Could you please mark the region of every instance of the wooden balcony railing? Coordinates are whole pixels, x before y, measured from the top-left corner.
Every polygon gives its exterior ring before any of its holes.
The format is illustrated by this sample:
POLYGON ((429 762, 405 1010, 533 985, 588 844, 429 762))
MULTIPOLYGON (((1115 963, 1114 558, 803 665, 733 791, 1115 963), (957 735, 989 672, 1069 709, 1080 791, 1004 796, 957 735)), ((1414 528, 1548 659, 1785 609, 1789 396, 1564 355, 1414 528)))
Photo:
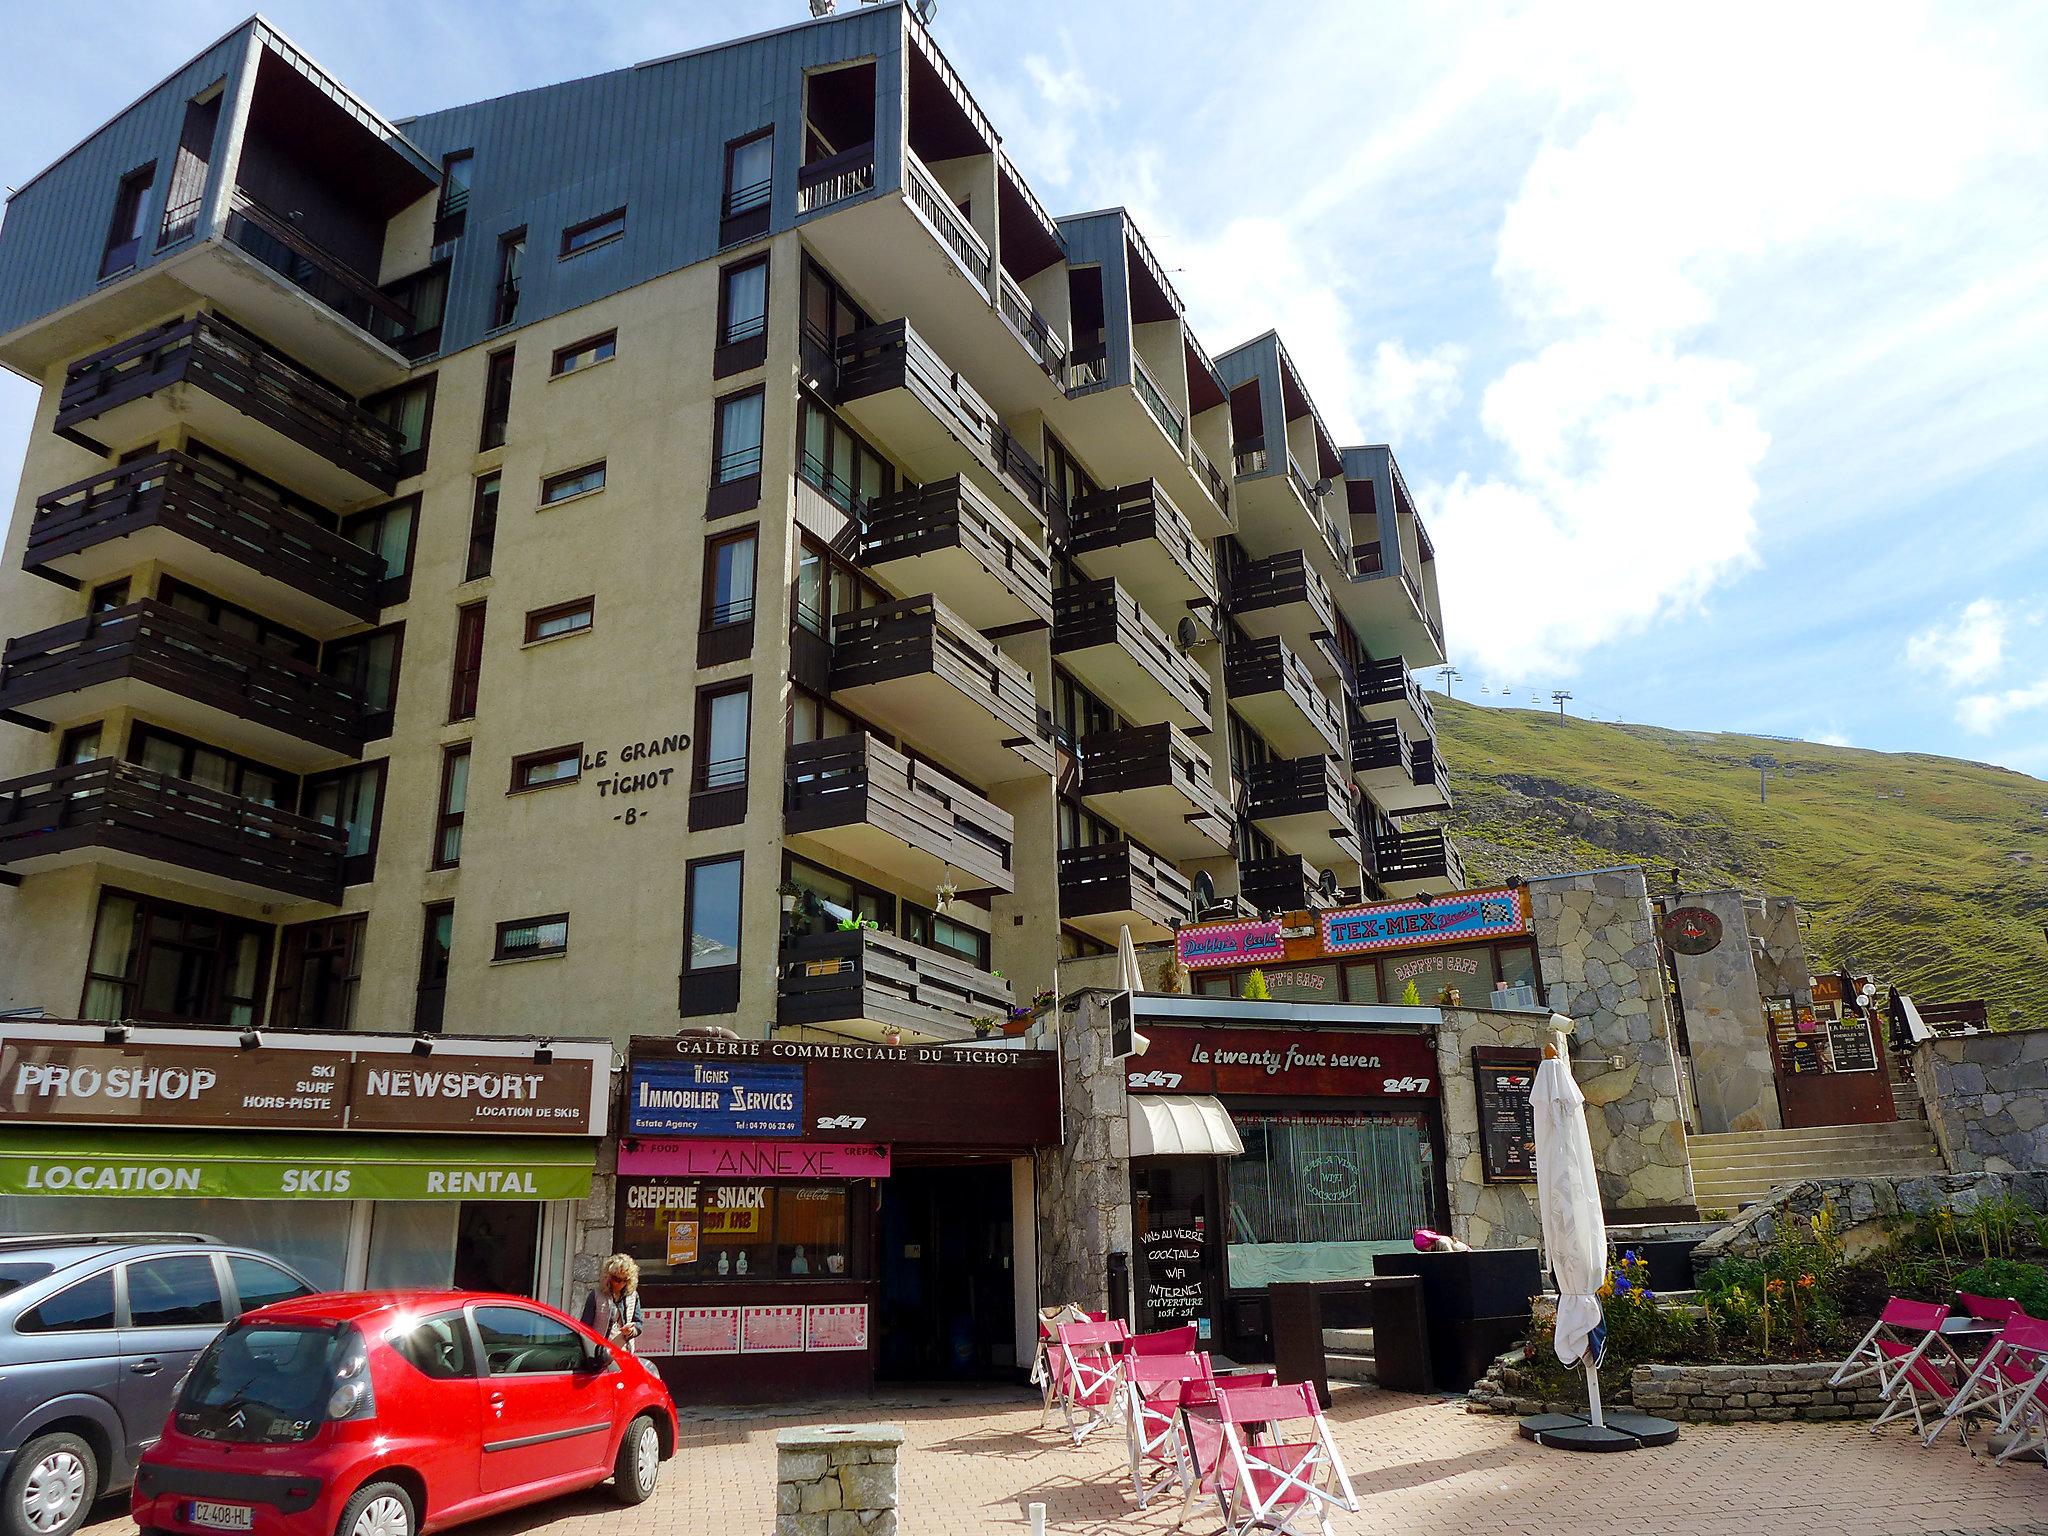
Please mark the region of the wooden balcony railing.
POLYGON ((974 280, 985 296, 989 293, 992 264, 989 248, 923 163, 906 147, 904 154, 905 192, 911 204, 933 228, 965 272, 974 280))
POLYGON ((929 674, 941 678, 981 708, 1031 762, 1051 766, 1050 725, 1039 709, 1031 672, 969 626, 930 593, 850 611, 833 619, 830 688, 836 692, 929 674))
POLYGON ((1041 464, 1007 428, 991 417, 989 425, 989 442, 996 469, 1026 506, 1034 510, 1042 522, 1047 515, 1051 500, 1050 483, 1041 464))
POLYGON ((1246 812, 1254 821, 1320 814, 1341 828, 1356 828, 1359 806, 1356 787, 1338 759, 1329 757, 1304 757, 1288 759, 1274 759, 1251 766, 1246 776, 1246 812))
POLYGON ((68 556, 152 527, 159 527, 363 620, 374 620, 379 612, 378 587, 385 571, 382 558, 301 514, 180 452, 146 455, 39 497, 22 559, 25 570, 56 570, 68 556))
POLYGON ((1009 982, 948 952, 924 947, 880 930, 861 929, 786 938, 781 945, 777 1019, 784 1026, 864 1019, 949 1038, 970 1038, 977 1018, 1001 1023, 1015 1000, 1009 982))
POLYGON ((788 750, 785 775, 785 830, 796 833, 851 826, 871 826, 959 872, 963 887, 1013 890, 1015 881, 1011 866, 1014 825, 1011 815, 954 778, 890 747, 863 732, 796 744, 788 750))
POLYGON ((27 705, 119 679, 152 684, 171 693, 341 754, 359 755, 366 733, 362 700, 339 681, 295 659, 257 645, 160 602, 145 599, 8 641, 0 657, 0 711, 16 711, 27 705))
POLYGON ((881 497, 860 507, 858 564, 875 570, 897 561, 956 547, 972 557, 990 577, 1004 584, 1020 602, 1049 622, 1052 609, 1050 556, 1028 538, 1013 520, 1002 513, 967 478, 952 476, 881 497))
POLYGON ((1234 616, 1268 610, 1291 604, 1304 604, 1311 614, 1314 631, 1330 635, 1337 631, 1336 608, 1329 586, 1309 562, 1302 550, 1285 550, 1268 557, 1245 564, 1231 573, 1229 580, 1229 612, 1234 616))
POLYGON ((383 492, 395 488, 401 445, 397 432, 344 393, 334 390, 221 317, 208 314, 160 325, 73 363, 67 372, 54 425, 62 433, 121 405, 188 381, 383 492))
POLYGON ((1318 910, 1336 905, 1343 897, 1333 881, 1325 882, 1322 871, 1298 855, 1285 855, 1240 861, 1238 868, 1239 891, 1243 902, 1261 913, 1278 913, 1318 910))
POLYGON ((1359 705, 1384 707, 1405 704, 1433 734, 1433 707, 1425 690, 1421 688, 1400 656, 1365 663, 1357 667, 1351 684, 1359 705))
POLYGON ((1225 668, 1226 688, 1231 699, 1249 698, 1268 693, 1283 693, 1332 746, 1341 741, 1341 721, 1335 706, 1319 687, 1305 663, 1276 635, 1231 646, 1225 668))
POLYGON ((1130 912, 1163 928, 1191 916, 1192 886, 1176 867, 1135 842, 1121 841, 1061 849, 1058 858, 1058 882, 1061 916, 1069 918, 1130 912))
MULTIPOLYGON (((1107 578, 1067 584, 1054 593, 1052 652, 1057 656, 1113 646, 1131 657, 1188 713, 1206 723, 1212 714, 1207 675, 1188 658, 1117 581, 1107 578)), ((1123 702, 1126 710, 1136 706, 1123 702)))
POLYGON ((379 290, 375 283, 305 235, 294 223, 238 190, 234 195, 225 230, 228 240, 363 330, 403 336, 414 328, 412 311, 379 290))
POLYGON ((1397 722, 1392 718, 1370 719, 1357 714, 1351 721, 1352 766, 1355 772, 1386 770, 1402 773, 1410 773, 1411 763, 1409 745, 1397 722))
POLYGON ((1187 803, 1186 821, 1207 821, 1220 828, 1227 828, 1233 820, 1229 798, 1215 786, 1205 755, 1180 728, 1167 721, 1093 733, 1074 744, 1079 767, 1079 794, 1090 796, 1166 787, 1176 790, 1187 803))
POLYGON ((1152 539, 1186 575, 1197 590, 1214 595, 1215 586, 1214 564, 1207 543, 1197 539, 1185 514, 1153 479, 1092 492, 1075 498, 1071 508, 1068 535, 1070 551, 1078 555, 1152 539))
POLYGON ((1436 789, 1447 805, 1450 798, 1449 770, 1438 752, 1433 737, 1414 743, 1412 754, 1411 769, 1412 781, 1417 787, 1436 789))
POLYGON ((341 898, 345 841, 341 832, 325 823, 111 758, 97 759, 0 782, 0 870, 87 847, 157 862, 293 897, 331 903, 341 898))
POLYGON ((875 182, 875 144, 872 140, 804 166, 799 171, 797 189, 799 215, 811 213, 873 190, 875 182))
POLYGON ((1376 838, 1376 873, 1382 882, 1391 883, 1430 880, 1448 882, 1451 887, 1462 885, 1462 865, 1446 833, 1440 827, 1382 834, 1376 838))

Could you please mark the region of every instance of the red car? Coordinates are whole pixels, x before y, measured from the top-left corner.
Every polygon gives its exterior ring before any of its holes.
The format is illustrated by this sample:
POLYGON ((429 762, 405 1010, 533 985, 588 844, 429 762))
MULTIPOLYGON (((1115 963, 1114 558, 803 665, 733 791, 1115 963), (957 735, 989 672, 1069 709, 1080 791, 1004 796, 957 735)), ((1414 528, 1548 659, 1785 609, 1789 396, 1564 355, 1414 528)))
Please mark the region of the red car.
POLYGON ((255 1536, 413 1536, 610 1479, 618 1500, 637 1505, 653 1492, 660 1464, 676 1448, 676 1409, 656 1371, 552 1308, 525 1298, 453 1291, 321 1294, 257 1308, 223 1332, 196 1361, 160 1440, 141 1458, 132 1499, 132 1515, 145 1534, 247 1532, 255 1536))

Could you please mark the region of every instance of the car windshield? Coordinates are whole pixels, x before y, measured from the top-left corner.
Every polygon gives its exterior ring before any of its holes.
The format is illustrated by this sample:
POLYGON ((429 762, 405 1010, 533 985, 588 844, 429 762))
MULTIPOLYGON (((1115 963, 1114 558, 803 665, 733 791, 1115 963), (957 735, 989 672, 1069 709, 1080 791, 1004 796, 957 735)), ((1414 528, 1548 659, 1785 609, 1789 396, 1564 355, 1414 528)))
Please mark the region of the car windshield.
POLYGON ((18 1262, 0 1262, 0 1297, 46 1276, 54 1272, 54 1265, 48 1263, 18 1262))
POLYGON ((318 1429, 350 1336, 346 1327, 254 1324, 227 1329, 199 1358, 180 1396, 175 1420, 181 1432, 203 1438, 248 1443, 306 1440, 318 1429))

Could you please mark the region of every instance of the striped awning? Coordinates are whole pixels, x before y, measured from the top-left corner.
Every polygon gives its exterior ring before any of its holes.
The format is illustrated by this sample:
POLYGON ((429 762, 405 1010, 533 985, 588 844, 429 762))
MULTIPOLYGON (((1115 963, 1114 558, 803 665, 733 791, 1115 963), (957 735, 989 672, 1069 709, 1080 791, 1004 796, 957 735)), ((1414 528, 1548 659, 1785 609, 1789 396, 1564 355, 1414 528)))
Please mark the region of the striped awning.
POLYGON ((1203 1095, 1135 1095, 1131 1097, 1131 1156, 1241 1156, 1245 1149, 1227 1111, 1216 1097, 1203 1095))

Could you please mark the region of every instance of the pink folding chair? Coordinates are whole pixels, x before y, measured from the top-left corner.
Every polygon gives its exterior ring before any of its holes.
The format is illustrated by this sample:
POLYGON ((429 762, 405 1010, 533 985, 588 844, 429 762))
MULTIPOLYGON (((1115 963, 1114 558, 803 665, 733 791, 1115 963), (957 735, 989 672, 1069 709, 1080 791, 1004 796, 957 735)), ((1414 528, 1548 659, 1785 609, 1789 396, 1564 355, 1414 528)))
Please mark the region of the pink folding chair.
POLYGON ((1926 1440, 1939 1431, 1939 1421, 1947 1416, 1967 1367, 1938 1332, 1913 1345, 1880 1336, 1875 1344, 1886 1365, 1878 1377, 1887 1406, 1869 1428, 1874 1434, 1890 1421, 1910 1413, 1917 1432, 1926 1440), (1931 1412, 1937 1421, 1934 1430, 1929 1429, 1928 1419, 1931 1412))
POLYGON ((1997 1464, 2039 1448, 2048 1460, 2048 1324, 2016 1310, 1957 1391, 1942 1419, 1926 1432, 1925 1440, 1930 1446, 1949 1421, 1963 1420, 1959 1433, 1966 1444, 1970 1420, 1984 1416, 1993 1420, 1993 1435, 2007 1437, 2009 1443, 1993 1457, 1997 1464))
POLYGON ((1197 1352, 1199 1348, 1199 1329, 1194 1325, 1187 1325, 1166 1330, 1131 1335, 1126 1345, 1127 1353, 1134 1355, 1178 1356, 1197 1352))
POLYGON ((1879 1348, 1882 1341, 1909 1347, 1911 1359, 1916 1359, 1940 1337, 1940 1329, 1951 1313, 1949 1306, 1895 1297, 1888 1300, 1879 1318, 1830 1378, 1830 1385, 1838 1386, 1876 1375, 1887 1398, 1891 1395, 1887 1383, 1904 1369, 1898 1362, 1906 1358, 1896 1351, 1879 1348))
POLYGON ((1124 1361, 1125 1421, 1133 1490, 1138 1507, 1145 1508, 1150 1495, 1170 1479, 1185 1492, 1188 1482, 1188 1458, 1181 1431, 1179 1409, 1187 1388, 1214 1379, 1209 1355, 1191 1352, 1173 1355, 1131 1352, 1124 1361))
POLYGON ((2002 1324, 2010 1322, 2014 1317, 2025 1315, 2017 1302, 2009 1298, 1994 1298, 1958 1291, 1952 1314, 2002 1324))
POLYGON ((1281 1536, 1298 1536, 1311 1520, 1324 1536, 1330 1536, 1332 1511, 1358 1512, 1360 1508, 1311 1383, 1226 1391, 1218 1395, 1217 1409, 1231 1477, 1218 1480, 1218 1503, 1227 1536, 1245 1536, 1262 1531, 1281 1536))
POLYGON ((1037 1345, 1029 1380, 1040 1386, 1042 1397, 1041 1429, 1048 1423, 1053 1404, 1058 1400, 1063 1362, 1058 1350, 1055 1329, 1061 1322, 1106 1321, 1107 1312, 1089 1312, 1073 1303, 1062 1306, 1039 1309, 1037 1345))
POLYGON ((1235 1472, 1225 1452, 1217 1400, 1225 1393, 1271 1388, 1277 1380, 1275 1371, 1236 1371, 1184 1384, 1181 1395, 1182 1448, 1188 1464, 1183 1503, 1175 1529, 1185 1523, 1197 1497, 1226 1491, 1235 1472))
POLYGON ((1076 1443, 1122 1408, 1123 1368, 1122 1350, 1130 1335, 1127 1325, 1120 1321, 1062 1323, 1056 1330, 1061 1363, 1060 1402, 1067 1431, 1076 1443))

